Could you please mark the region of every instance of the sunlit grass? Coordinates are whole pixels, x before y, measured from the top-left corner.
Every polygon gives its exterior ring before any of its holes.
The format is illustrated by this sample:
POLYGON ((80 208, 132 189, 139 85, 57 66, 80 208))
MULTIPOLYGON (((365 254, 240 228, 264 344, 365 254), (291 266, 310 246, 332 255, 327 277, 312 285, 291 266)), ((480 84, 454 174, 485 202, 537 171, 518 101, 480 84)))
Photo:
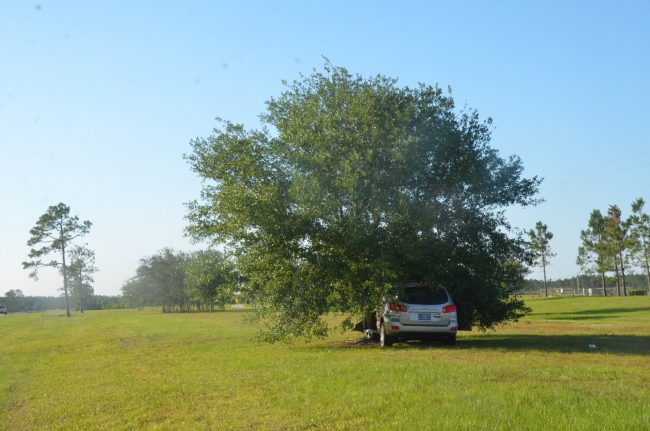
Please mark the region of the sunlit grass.
POLYGON ((249 311, 233 311, 209 314, 161 314, 158 310, 89 312, 67 319, 54 312, 0 317, 0 428, 13 429, 391 429, 523 429, 642 430, 650 428, 650 297, 606 298, 527 299, 534 312, 517 324, 502 326, 495 332, 460 333, 457 347, 418 343, 400 344, 389 350, 357 343, 357 333, 333 334, 329 339, 307 344, 261 344, 253 341, 256 328, 248 321, 249 311))

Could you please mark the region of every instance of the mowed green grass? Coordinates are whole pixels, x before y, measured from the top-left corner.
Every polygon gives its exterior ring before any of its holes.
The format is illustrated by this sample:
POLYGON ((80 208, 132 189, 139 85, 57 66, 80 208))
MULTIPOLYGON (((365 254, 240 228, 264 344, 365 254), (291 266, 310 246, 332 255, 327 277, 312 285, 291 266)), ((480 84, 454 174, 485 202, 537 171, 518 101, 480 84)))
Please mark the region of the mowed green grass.
POLYGON ((307 344, 267 344, 254 342, 255 325, 249 321, 250 312, 234 311, 209 314, 162 314, 157 310, 96 311, 66 319, 56 312, 0 316, 0 428, 13 430, 30 429, 290 429, 529 430, 650 430, 650 297, 594 298, 527 299, 534 312, 519 323, 500 327, 494 332, 460 333, 457 347, 418 343, 398 344, 389 350, 359 343, 357 333, 334 334, 330 338, 307 344))

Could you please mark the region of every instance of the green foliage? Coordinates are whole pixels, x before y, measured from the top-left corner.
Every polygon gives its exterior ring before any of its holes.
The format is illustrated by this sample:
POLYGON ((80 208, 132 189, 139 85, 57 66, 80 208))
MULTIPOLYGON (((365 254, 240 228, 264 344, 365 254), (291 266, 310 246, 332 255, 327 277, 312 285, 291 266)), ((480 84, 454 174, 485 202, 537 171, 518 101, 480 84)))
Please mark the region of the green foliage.
POLYGON ((38 270, 42 267, 59 267, 63 278, 63 288, 66 301, 66 313, 69 318, 70 314, 68 299, 68 266, 66 262, 66 250, 72 246, 73 240, 87 234, 93 224, 89 221, 80 221, 78 217, 70 215, 70 207, 60 202, 58 205, 50 206, 47 210, 38 220, 36 224, 30 231, 31 236, 27 243, 31 248, 29 255, 30 261, 23 262, 23 269, 30 269, 30 277, 38 280, 38 270), (48 261, 41 260, 55 254, 55 259, 48 261))
POLYGON ((182 252, 177 252, 169 248, 165 248, 152 256, 141 259, 140 265, 137 269, 135 277, 127 281, 122 288, 123 294, 131 304, 141 307, 148 305, 160 305, 164 313, 175 310, 182 311, 187 311, 189 306, 185 283, 185 269, 188 259, 188 255, 182 252))
POLYGON ((203 304, 210 304, 210 309, 215 302, 224 310, 225 304, 234 302, 235 292, 238 286, 238 282, 233 262, 229 260, 220 252, 216 250, 204 250, 193 254, 186 264, 186 283, 188 291, 188 295, 203 304))
POLYGON ((200 200, 189 203, 188 232, 196 239, 208 239, 232 248, 249 287, 257 294, 272 339, 325 334, 328 326, 321 317, 332 310, 356 315, 375 308, 390 285, 407 279, 446 284, 459 306, 462 319, 486 327, 521 316, 526 307, 513 296, 523 284, 524 263, 531 261, 522 238, 513 238, 502 210, 511 205, 534 205, 539 180, 522 178, 522 164, 515 155, 505 160, 489 145, 491 120, 481 121, 475 111, 456 111, 453 99, 436 86, 400 87, 395 79, 379 76, 368 78, 350 75, 347 70, 326 64, 325 68, 288 85, 279 97, 268 100, 261 131, 224 121, 211 137, 192 141, 193 152, 185 157, 204 182, 200 200))
POLYGON ((123 296, 130 307, 137 307, 142 309, 146 306, 159 305, 156 300, 156 292, 150 282, 144 277, 140 277, 136 275, 124 282, 124 283, 121 289, 123 296))
MULTIPOLYGON (((602 289, 602 279, 599 274, 593 275, 582 274, 577 277, 571 277, 548 280, 547 285, 549 289, 562 289, 565 295, 576 293, 580 295, 588 293, 581 289, 602 289)), ((628 288, 633 289, 638 289, 647 290, 647 283, 645 275, 637 274, 630 274, 626 276, 628 288)), ((527 279, 525 288, 521 293, 537 294, 544 287, 543 280, 527 279)), ((613 284, 615 284, 615 277, 609 276, 605 276, 605 282, 609 292, 613 284)))
POLYGON ((11 289, 5 293, 5 297, 8 298, 21 298, 25 296, 21 289, 11 289))
POLYGON ((11 289, 5 293, 5 298, 0 300, 0 304, 7 307, 8 312, 13 312, 22 311, 22 304, 24 301, 25 296, 23 292, 19 289, 11 289))
MULTIPOLYGON (((12 296, 0 297, 0 305, 6 305, 10 313, 19 312, 40 312, 48 310, 58 310, 65 309, 65 298, 62 296, 57 297, 49 296, 12 296)), ((83 305, 85 310, 123 309, 127 307, 127 304, 122 296, 113 296, 93 295, 84 299, 83 305)))
POLYGON ((84 246, 75 246, 70 249, 70 262, 68 266, 69 276, 69 283, 71 295, 77 310, 83 312, 88 305, 94 293, 93 285, 94 281, 94 273, 99 270, 95 265, 95 253, 91 250, 84 246))
POLYGON ((587 229, 581 231, 580 236, 582 244, 579 248, 576 263, 581 267, 583 271, 589 274, 600 274, 604 281, 604 274, 611 268, 612 260, 607 246, 606 219, 599 210, 593 210, 590 215, 587 229))
POLYGON ((26 312, 60 309, 65 309, 65 299, 62 297, 36 297, 20 295, 22 296, 14 296, 7 292, 4 298, 0 297, 0 305, 5 305, 9 313, 26 312))
POLYGON ((215 304, 224 309, 226 304, 234 302, 235 294, 241 294, 238 276, 233 263, 217 250, 207 250, 189 254, 166 248, 151 256, 141 259, 136 276, 127 281, 122 288, 123 295, 129 304, 141 308, 154 305, 162 307, 163 312, 176 311, 184 312, 193 310, 202 311, 213 310, 215 304))
POLYGON ((617 285, 619 288, 619 296, 620 294, 620 282, 622 282, 623 292, 627 296, 625 269, 630 263, 630 249, 633 245, 633 238, 630 237, 629 232, 630 222, 621 218, 621 209, 616 205, 610 205, 608 209, 607 221, 606 225, 607 243, 610 255, 613 257, 614 265, 614 269, 617 279, 617 285))
POLYGON ((549 243, 553 236, 553 234, 548 230, 548 226, 540 221, 538 221, 534 230, 528 230, 529 242, 529 246, 533 252, 534 260, 534 264, 546 266, 549 265, 549 258, 556 256, 551 250, 549 243))
POLYGON ((36 224, 30 231, 31 236, 27 244, 31 247, 40 245, 40 248, 31 248, 29 255, 32 261, 23 262, 23 268, 31 270, 30 277, 38 279, 38 269, 43 266, 60 267, 64 265, 62 260, 52 260, 48 262, 43 262, 42 258, 54 254, 62 254, 62 259, 65 250, 75 238, 79 237, 88 233, 92 224, 90 221, 86 221, 80 222, 78 216, 70 216, 70 207, 60 202, 58 205, 48 207, 48 209, 39 219, 36 224))
POLYGON ((540 221, 538 221, 534 230, 528 230, 529 242, 529 247, 533 255, 535 265, 540 265, 543 269, 544 285, 546 293, 548 297, 548 291, 546 285, 546 268, 549 264, 549 259, 555 255, 551 250, 549 243, 553 236, 553 234, 548 230, 548 226, 540 221))
POLYGON ((642 267, 646 276, 647 287, 650 289, 650 215, 644 212, 643 209, 645 202, 643 198, 637 198, 632 204, 632 215, 629 220, 630 225, 631 247, 631 252, 638 266, 642 267))
POLYGON ((642 209, 644 202, 640 197, 632 205, 634 214, 624 221, 621 211, 617 205, 609 205, 606 217, 598 210, 593 210, 590 216, 588 229, 581 231, 581 238, 582 244, 578 250, 577 264, 588 274, 599 274, 601 278, 601 286, 605 295, 606 273, 614 272, 618 295, 627 295, 627 276, 625 271, 631 268, 636 258, 646 271, 647 283, 650 287, 650 273, 647 269, 647 249, 644 234, 642 209))

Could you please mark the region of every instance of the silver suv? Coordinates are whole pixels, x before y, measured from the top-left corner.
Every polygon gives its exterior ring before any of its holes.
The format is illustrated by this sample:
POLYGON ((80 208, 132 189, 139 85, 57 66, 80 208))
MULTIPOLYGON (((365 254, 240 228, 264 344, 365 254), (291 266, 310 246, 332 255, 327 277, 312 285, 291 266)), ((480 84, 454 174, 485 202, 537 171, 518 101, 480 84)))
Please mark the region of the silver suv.
MULTIPOLYGON (((402 341, 416 339, 441 339, 446 345, 455 345, 458 326, 456 307, 447 290, 443 287, 432 288, 422 283, 406 283, 396 288, 384 298, 384 302, 376 319, 376 325, 381 347, 389 347, 396 341, 402 341)), ((376 331, 370 331, 366 336, 376 336, 376 331)))
POLYGON ((0 305, 0 314, 5 314, 5 315, 7 314, 7 310, 6 306, 2 305, 0 305))

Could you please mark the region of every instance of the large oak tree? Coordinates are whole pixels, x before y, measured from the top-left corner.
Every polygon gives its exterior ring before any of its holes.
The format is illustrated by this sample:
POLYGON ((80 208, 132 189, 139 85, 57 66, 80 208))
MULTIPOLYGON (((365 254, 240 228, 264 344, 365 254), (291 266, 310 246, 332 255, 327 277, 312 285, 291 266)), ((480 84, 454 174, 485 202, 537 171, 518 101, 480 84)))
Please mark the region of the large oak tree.
POLYGON ((350 74, 347 70, 326 64, 324 69, 289 84, 280 96, 269 100, 258 131, 223 120, 210 137, 192 140, 193 151, 186 156, 192 168, 204 181, 200 199, 188 204, 189 233, 198 239, 208 239, 228 246, 234 253, 249 288, 253 288, 269 325, 267 335, 272 339, 293 336, 323 335, 328 329, 322 317, 330 311, 340 311, 352 316, 373 310, 391 284, 411 280, 447 285, 458 305, 461 320, 484 327, 519 317, 526 308, 515 295, 523 282, 524 264, 532 263, 522 237, 513 234, 503 211, 510 206, 535 204, 539 179, 522 177, 523 166, 518 156, 502 157, 490 145, 491 119, 482 121, 476 111, 456 109, 452 96, 435 86, 402 87, 393 79, 381 75, 369 78, 350 74))

